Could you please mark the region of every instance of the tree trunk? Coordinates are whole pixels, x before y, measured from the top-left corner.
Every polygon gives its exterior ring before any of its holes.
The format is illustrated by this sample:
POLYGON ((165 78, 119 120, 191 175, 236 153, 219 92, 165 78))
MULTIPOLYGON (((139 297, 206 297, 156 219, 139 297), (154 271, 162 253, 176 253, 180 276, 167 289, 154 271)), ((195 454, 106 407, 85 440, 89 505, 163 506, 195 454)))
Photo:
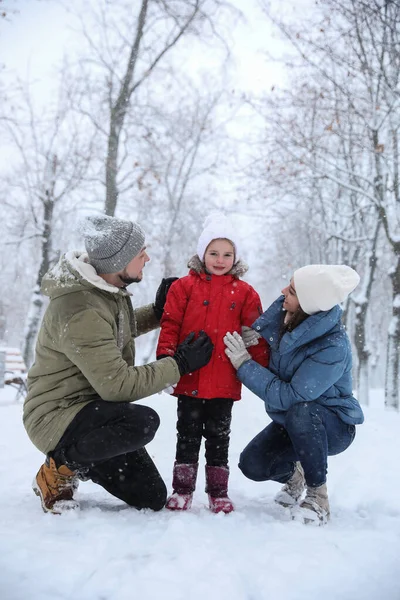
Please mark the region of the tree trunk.
POLYGON ((366 303, 357 306, 356 311, 355 321, 354 342, 357 354, 358 361, 357 372, 357 388, 358 400, 365 405, 369 405, 369 364, 370 352, 367 346, 366 335, 366 326, 365 328, 367 308, 366 303))
POLYGON ((396 263, 391 274, 393 300, 392 317, 389 326, 388 334, 387 353, 386 380, 385 387, 385 407, 400 411, 400 395, 399 391, 400 375, 400 247, 396 257, 396 263))
POLYGON ((366 325, 367 319, 367 315, 377 263, 377 256, 376 254, 381 223, 377 218, 373 239, 371 241, 371 246, 368 250, 366 261, 366 266, 359 297, 359 301, 355 298, 356 309, 355 312, 355 319, 354 342, 357 354, 358 361, 357 376, 357 386, 358 398, 364 405, 369 405, 369 373, 371 352, 368 346, 368 339, 366 325))
POLYGON ((33 362, 34 352, 34 348, 37 334, 42 313, 43 303, 43 297, 40 292, 40 284, 37 283, 34 288, 31 297, 25 329, 24 337, 23 359, 28 369, 33 362))
POLYGON ((124 125, 125 118, 127 113, 131 96, 135 88, 132 84, 144 28, 147 16, 148 4, 148 0, 142 0, 141 8, 136 29, 125 74, 121 83, 117 99, 114 104, 110 106, 110 123, 108 141, 106 164, 106 191, 105 214, 114 217, 118 199, 118 186, 117 182, 118 168, 118 155, 121 131, 124 125))
POLYGON ((23 356, 25 364, 29 368, 33 362, 34 356, 34 348, 41 318, 44 300, 41 291, 41 282, 43 277, 50 267, 51 241, 54 204, 54 187, 55 173, 57 166, 57 159, 54 155, 51 166, 51 172, 52 180, 42 200, 43 206, 43 229, 41 247, 41 261, 37 277, 36 284, 33 290, 25 326, 23 356))
POLYGON ((114 217, 118 199, 118 187, 117 183, 118 165, 118 156, 119 138, 114 121, 114 117, 111 117, 110 130, 108 140, 108 144, 106 164, 106 191, 105 214, 114 217))

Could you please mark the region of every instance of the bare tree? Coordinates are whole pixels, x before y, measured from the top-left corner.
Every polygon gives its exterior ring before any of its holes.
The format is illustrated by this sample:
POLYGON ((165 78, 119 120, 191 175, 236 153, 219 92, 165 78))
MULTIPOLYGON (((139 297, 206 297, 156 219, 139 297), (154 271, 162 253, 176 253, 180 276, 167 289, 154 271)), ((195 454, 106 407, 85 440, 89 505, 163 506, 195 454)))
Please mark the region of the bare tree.
MULTIPOLYGON (((313 25, 289 24, 275 17, 265 2, 265 11, 293 46, 299 58, 295 63, 303 75, 303 86, 297 89, 297 107, 304 96, 318 98, 317 117, 317 129, 312 136, 304 132, 305 117, 310 119, 312 111, 305 104, 290 126, 288 119, 279 122, 285 154, 308 181, 319 179, 327 192, 338 192, 332 208, 336 209, 336 216, 331 212, 330 222, 337 223, 332 234, 339 244, 343 259, 345 251, 351 264, 359 264, 365 281, 364 291, 371 291, 376 261, 374 257, 379 239, 378 232, 382 228, 395 258, 392 274, 393 301, 387 348, 386 402, 388 406, 399 408, 399 368, 400 328, 399 309, 400 211, 398 181, 398 134, 400 107, 398 87, 399 81, 399 3, 377 2, 366 3, 361 0, 322 0, 313 25)), ((364 365, 368 354, 368 345, 365 335, 365 319, 359 318, 367 309, 364 296, 356 311, 357 346, 360 366, 364 365)))
POLYGON ((33 247, 39 257, 36 276, 26 320, 23 355, 26 364, 30 365, 33 358, 33 352, 44 301, 40 288, 42 278, 57 257, 57 247, 55 241, 56 217, 60 218, 62 211, 72 210, 74 202, 73 194, 82 184, 90 166, 92 140, 85 139, 79 123, 72 111, 61 86, 59 99, 54 106, 44 108, 35 106, 29 87, 19 84, 13 94, 14 103, 12 112, 5 115, 1 122, 2 129, 16 157, 8 176, 9 188, 21 207, 25 216, 21 221, 20 232, 14 239, 9 239, 6 243, 18 248, 24 243, 34 243, 33 247))
POLYGON ((170 55, 185 38, 191 38, 219 39, 214 21, 219 13, 225 11, 228 5, 221 0, 177 0, 172 3, 155 0, 142 0, 133 8, 132 3, 118 2, 112 4, 104 0, 90 6, 90 11, 81 15, 81 27, 87 42, 86 58, 79 63, 81 71, 80 77, 84 89, 79 108, 90 120, 93 126, 102 134, 106 150, 105 175, 102 182, 105 187, 105 214, 115 215, 122 179, 125 183, 131 169, 126 147, 132 137, 138 142, 145 133, 141 113, 141 103, 147 103, 151 81, 157 95, 163 93, 162 86, 170 85, 174 77, 170 69, 170 55), (89 21, 97 25, 95 29, 88 26, 89 21), (135 120, 135 127, 128 127, 128 117, 130 126, 135 120))

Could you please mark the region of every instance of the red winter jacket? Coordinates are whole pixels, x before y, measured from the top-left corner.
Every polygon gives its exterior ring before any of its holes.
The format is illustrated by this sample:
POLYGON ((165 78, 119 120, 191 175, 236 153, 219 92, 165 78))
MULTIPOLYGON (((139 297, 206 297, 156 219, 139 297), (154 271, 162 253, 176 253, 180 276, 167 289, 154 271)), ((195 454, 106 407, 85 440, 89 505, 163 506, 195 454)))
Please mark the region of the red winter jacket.
MULTIPOLYGON (((236 372, 225 353, 225 346, 223 339, 226 333, 236 331, 240 334, 242 325, 249 326, 263 313, 259 296, 252 286, 231 274, 217 276, 204 273, 201 269, 200 260, 196 257, 188 264, 192 267, 188 275, 174 282, 169 289, 161 323, 161 331, 157 348, 157 356, 174 354, 178 345, 183 341, 190 332, 204 330, 211 338, 214 348, 210 362, 204 367, 192 373, 182 376, 175 389, 174 396, 179 394, 207 399, 216 398, 230 398, 238 401, 241 396, 241 384, 236 376, 236 372)), ((253 359, 264 366, 268 366, 269 358, 269 347, 261 337, 258 344, 248 349, 253 359)), ((245 272, 240 262, 233 268, 240 274, 245 272)))

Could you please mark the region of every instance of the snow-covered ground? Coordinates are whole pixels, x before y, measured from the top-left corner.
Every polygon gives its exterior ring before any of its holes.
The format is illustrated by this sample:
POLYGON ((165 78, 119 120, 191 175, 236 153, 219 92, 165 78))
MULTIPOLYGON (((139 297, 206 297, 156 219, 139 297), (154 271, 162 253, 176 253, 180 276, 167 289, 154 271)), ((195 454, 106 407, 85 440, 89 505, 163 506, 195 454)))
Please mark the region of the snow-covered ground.
MULTIPOLYGON (((188 514, 140 512, 128 507, 91 482, 81 483, 77 497, 81 504, 80 512, 61 516, 45 515, 30 487, 31 481, 42 461, 42 456, 29 442, 21 422, 21 405, 13 403, 10 391, 0 390, 0 600, 133 600, 268 600, 400 600, 400 498, 399 461, 400 415, 383 411, 382 393, 374 390, 372 406, 366 410, 366 423, 358 428, 355 442, 347 452, 331 459, 328 479, 332 516, 330 524, 324 528, 307 527, 289 520, 286 510, 274 504, 273 497, 280 486, 271 482, 256 483, 246 480, 237 468, 238 456, 242 448, 268 421, 262 402, 245 390, 243 400, 235 405, 232 429, 230 494, 236 505, 236 511, 230 515, 213 515, 207 510, 203 470, 201 468, 193 510, 188 514)), ((144 401, 159 411, 162 425, 149 449, 170 488, 175 441, 175 400, 163 393, 144 401)))

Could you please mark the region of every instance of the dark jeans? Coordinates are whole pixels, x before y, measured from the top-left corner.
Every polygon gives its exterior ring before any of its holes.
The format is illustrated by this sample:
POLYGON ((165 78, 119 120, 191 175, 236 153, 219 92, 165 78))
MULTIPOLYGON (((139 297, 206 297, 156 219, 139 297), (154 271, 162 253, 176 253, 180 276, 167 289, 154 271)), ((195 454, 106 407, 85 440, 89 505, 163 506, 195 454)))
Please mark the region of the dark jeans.
POLYGON ((341 453, 349 447, 355 437, 355 426, 346 424, 332 411, 314 402, 296 404, 286 413, 285 426, 272 422, 253 439, 241 453, 239 467, 245 476, 255 481, 273 480, 285 484, 293 474, 296 461, 300 461, 303 467, 307 484, 311 487, 318 487, 326 482, 327 466, 327 457, 341 453))
POLYGON ((52 453, 57 466, 64 463, 73 470, 84 472, 86 477, 100 485, 110 493, 138 509, 147 508, 159 511, 165 504, 167 491, 164 483, 156 467, 144 447, 152 440, 159 426, 159 418, 157 413, 149 407, 127 403, 117 403, 98 400, 87 405, 76 415, 52 453))
POLYGON ((192 464, 198 462, 200 448, 202 437, 205 437, 205 452, 207 466, 227 466, 230 435, 230 430, 233 401, 225 398, 203 399, 180 395, 178 399, 177 416, 178 414, 177 432, 176 462, 182 464, 192 464))

